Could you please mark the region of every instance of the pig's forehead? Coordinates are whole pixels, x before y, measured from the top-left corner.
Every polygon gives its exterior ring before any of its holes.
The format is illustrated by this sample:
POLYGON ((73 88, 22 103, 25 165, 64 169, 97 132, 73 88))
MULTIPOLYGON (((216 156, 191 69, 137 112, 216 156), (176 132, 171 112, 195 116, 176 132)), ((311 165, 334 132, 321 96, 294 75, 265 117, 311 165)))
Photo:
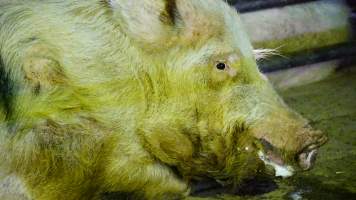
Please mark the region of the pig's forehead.
POLYGON ((182 7, 179 11, 186 26, 184 32, 192 33, 190 35, 199 35, 201 36, 208 35, 212 37, 207 37, 195 38, 189 42, 194 42, 203 38, 207 40, 207 44, 217 38, 223 43, 215 46, 218 47, 225 46, 222 51, 239 52, 241 53, 243 57, 253 57, 252 47, 236 9, 227 5, 225 2, 213 0, 197 0, 195 1, 182 1, 182 7), (192 7, 198 8, 200 9, 192 9, 192 7), (185 12, 184 10, 187 10, 191 12, 185 12), (183 6, 187 4, 187 8, 183 6))
POLYGON ((206 45, 211 47, 215 47, 215 53, 219 52, 226 55, 231 54, 237 54, 241 57, 250 58, 248 57, 253 57, 253 48, 250 42, 249 36, 246 32, 243 24, 236 10, 226 6, 224 12, 214 13, 215 17, 211 20, 218 19, 222 18, 221 22, 220 20, 216 23, 211 23, 213 27, 207 27, 206 26, 207 30, 202 30, 202 34, 212 31, 208 29, 218 29, 222 31, 216 33, 211 35, 213 36, 206 40, 206 45))
POLYGON ((196 48, 193 50, 196 55, 200 55, 205 57, 209 57, 213 59, 219 60, 220 59, 232 62, 242 58, 254 58, 253 50, 248 37, 245 33, 236 27, 231 27, 233 28, 228 27, 224 34, 216 36, 215 38, 211 38, 207 40, 202 44, 201 44, 200 48, 196 48))
POLYGON ((222 61, 223 62, 234 63, 244 57, 243 56, 239 49, 234 49, 229 40, 222 40, 218 38, 214 38, 216 39, 209 40, 203 44, 198 48, 188 49, 184 49, 183 52, 182 57, 178 56, 174 50, 171 58, 168 62, 174 66, 181 67, 189 69, 190 67, 210 65, 213 64, 210 62, 218 62, 222 61))

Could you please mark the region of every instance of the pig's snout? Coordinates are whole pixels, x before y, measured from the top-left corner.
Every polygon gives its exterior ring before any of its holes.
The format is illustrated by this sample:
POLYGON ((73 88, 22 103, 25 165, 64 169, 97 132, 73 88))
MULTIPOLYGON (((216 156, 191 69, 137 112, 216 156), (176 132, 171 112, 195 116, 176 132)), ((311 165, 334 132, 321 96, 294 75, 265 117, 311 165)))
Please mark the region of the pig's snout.
MULTIPOLYGON (((256 143, 260 150, 258 154, 259 158, 267 165, 273 166, 276 176, 288 177, 294 174, 295 171, 293 165, 288 165, 289 161, 288 160, 284 160, 283 153, 281 153, 282 149, 276 147, 271 143, 267 140, 263 138, 260 138, 257 143, 256 143)), ((301 149, 303 150, 295 152, 296 163, 302 171, 310 170, 313 166, 315 162, 318 152, 318 148, 324 144, 328 139, 324 134, 319 131, 312 130, 308 129, 309 137, 305 137, 302 143, 307 144, 301 149)))
POLYGON ((313 166, 315 162, 318 152, 318 148, 324 144, 328 140, 326 136, 321 133, 317 133, 319 134, 314 135, 314 142, 305 147, 296 157, 298 164, 302 170, 310 170, 313 166))

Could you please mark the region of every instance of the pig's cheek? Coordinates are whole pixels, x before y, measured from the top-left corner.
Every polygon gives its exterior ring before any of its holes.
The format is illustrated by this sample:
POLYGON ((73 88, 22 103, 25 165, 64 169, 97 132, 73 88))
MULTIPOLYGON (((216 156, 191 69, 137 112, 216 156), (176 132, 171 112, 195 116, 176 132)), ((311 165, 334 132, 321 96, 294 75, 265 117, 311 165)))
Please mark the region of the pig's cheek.
MULTIPOLYGON (((257 174, 264 174, 266 170, 265 167, 267 166, 254 154, 256 153, 250 153, 246 154, 241 154, 240 157, 240 169, 243 173, 244 174, 248 174, 249 176, 253 176, 257 174)), ((270 172, 273 176, 273 169, 270 169, 270 172)), ((247 178, 249 177, 244 177, 247 178)))
POLYGON ((240 158, 245 160, 248 161, 246 160, 252 161, 258 163, 259 161, 258 157, 257 150, 254 146, 250 145, 244 145, 246 146, 239 147, 237 152, 240 154, 240 158))
POLYGON ((243 148, 243 152, 244 151, 249 154, 252 154, 254 151, 254 147, 250 146, 252 145, 247 145, 243 148))
POLYGON ((211 79, 213 84, 218 84, 224 82, 228 77, 229 76, 227 72, 225 71, 213 71, 212 74, 211 79))
POLYGON ((227 67, 226 71, 230 77, 235 77, 237 74, 237 70, 233 68, 229 67, 227 67))
POLYGON ((243 145, 237 148, 238 153, 243 154, 256 154, 257 150, 255 146, 250 144, 246 144, 244 145, 243 145))

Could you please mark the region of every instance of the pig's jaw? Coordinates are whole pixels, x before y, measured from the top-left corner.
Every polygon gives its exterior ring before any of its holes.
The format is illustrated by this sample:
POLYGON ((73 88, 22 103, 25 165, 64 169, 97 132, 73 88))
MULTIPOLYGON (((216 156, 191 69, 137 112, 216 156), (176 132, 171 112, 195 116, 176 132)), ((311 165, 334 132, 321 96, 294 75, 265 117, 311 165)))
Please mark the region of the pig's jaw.
POLYGON ((259 158, 263 161, 265 165, 269 165, 273 167, 275 171, 275 176, 280 177, 286 178, 292 176, 294 174, 294 170, 293 167, 286 165, 281 165, 274 162, 267 157, 264 152, 260 151, 258 153, 259 158))

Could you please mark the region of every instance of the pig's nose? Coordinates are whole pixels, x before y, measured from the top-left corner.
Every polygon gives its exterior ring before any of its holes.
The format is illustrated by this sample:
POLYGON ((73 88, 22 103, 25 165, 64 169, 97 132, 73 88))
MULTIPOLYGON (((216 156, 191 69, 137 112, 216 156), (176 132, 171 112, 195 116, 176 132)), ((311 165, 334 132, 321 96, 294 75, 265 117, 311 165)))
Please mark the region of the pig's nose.
POLYGON ((299 166, 304 170, 308 170, 312 168, 315 162, 318 152, 318 148, 322 145, 328 140, 326 136, 321 134, 316 138, 316 141, 305 148, 304 149, 297 157, 299 166))

